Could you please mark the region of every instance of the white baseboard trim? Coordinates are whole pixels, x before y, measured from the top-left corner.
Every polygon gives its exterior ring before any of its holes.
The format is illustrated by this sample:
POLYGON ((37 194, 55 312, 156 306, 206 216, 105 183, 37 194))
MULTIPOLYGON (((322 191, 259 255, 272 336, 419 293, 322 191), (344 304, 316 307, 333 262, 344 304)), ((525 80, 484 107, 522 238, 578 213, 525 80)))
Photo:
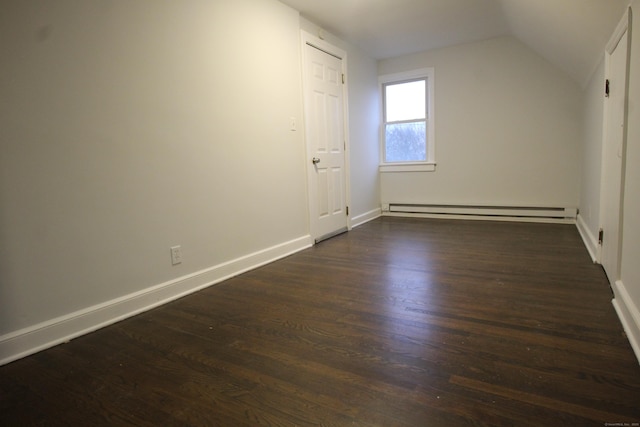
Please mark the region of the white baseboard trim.
POLYGON ((640 312, 633 301, 622 281, 617 281, 612 287, 614 291, 614 297, 612 303, 623 326, 625 332, 635 354, 640 364, 640 312))
POLYGON ((71 313, 7 334, 0 336, 0 366, 51 347, 133 316, 179 298, 290 255, 312 246, 312 238, 308 235, 190 274, 110 301, 71 313))
POLYGON ((382 214, 381 208, 377 208, 363 214, 351 218, 351 227, 354 228, 364 224, 375 219, 379 218, 382 214))
POLYGON ((589 229, 582 216, 578 214, 576 224, 576 226, 583 241, 590 255, 593 262, 596 263, 598 262, 597 254, 598 242, 594 235, 589 229))

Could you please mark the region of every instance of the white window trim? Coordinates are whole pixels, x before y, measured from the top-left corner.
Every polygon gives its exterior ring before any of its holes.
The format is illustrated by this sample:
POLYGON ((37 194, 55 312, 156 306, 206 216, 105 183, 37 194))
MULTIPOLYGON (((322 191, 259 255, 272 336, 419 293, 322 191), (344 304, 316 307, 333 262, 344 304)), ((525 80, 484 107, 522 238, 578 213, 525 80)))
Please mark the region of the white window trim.
POLYGON ((379 172, 424 172, 435 171, 436 164, 435 159, 434 94, 434 78, 435 72, 433 67, 429 67, 405 72, 389 74, 379 76, 379 82, 380 104, 382 107, 380 110, 380 132, 379 139, 380 157, 381 161, 379 167, 379 172), (390 163, 384 162, 385 145, 384 134, 384 107, 383 88, 384 84, 420 78, 426 78, 427 102, 427 160, 422 162, 398 162, 390 163))

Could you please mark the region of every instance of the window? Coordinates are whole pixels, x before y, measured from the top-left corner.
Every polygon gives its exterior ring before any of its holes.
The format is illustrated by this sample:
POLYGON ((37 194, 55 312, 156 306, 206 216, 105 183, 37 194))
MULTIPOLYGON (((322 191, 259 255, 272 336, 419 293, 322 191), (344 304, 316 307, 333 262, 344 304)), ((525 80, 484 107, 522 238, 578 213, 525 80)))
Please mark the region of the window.
POLYGON ((433 69, 429 68, 407 73, 388 75, 380 77, 382 96, 382 129, 381 133, 382 147, 381 154, 382 162, 380 168, 381 172, 410 171, 435 171, 434 150, 433 103, 433 69))

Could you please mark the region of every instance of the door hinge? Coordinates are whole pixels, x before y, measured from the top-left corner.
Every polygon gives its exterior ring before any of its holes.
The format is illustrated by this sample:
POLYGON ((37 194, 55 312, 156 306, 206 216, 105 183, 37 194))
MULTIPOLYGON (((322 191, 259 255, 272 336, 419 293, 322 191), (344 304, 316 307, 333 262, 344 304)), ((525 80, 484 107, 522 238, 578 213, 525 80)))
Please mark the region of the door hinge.
POLYGON ((605 84, 605 97, 609 97, 610 95, 610 80, 608 79, 606 79, 605 84))
POLYGON ((348 217, 349 213, 349 208, 350 207, 346 206, 346 214, 348 217))
POLYGON ((345 84, 345 75, 343 72, 342 77, 342 84, 345 84))
POLYGON ((598 238, 598 245, 602 245, 603 241, 604 232, 602 228, 599 229, 598 238))

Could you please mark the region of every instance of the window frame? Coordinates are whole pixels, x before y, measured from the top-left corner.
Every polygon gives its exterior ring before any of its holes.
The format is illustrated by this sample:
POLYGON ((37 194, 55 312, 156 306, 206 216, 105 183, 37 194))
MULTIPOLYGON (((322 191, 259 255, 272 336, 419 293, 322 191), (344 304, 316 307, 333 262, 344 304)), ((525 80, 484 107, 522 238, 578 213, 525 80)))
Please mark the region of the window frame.
POLYGON ((429 67, 405 72, 389 74, 379 76, 380 110, 380 157, 379 172, 400 172, 435 171, 436 164, 435 159, 434 94, 434 67, 429 67), (386 148, 386 141, 385 139, 387 122, 385 120, 386 113, 385 96, 385 86, 392 84, 408 83, 417 80, 425 80, 426 100, 426 117, 425 119, 427 128, 426 137, 426 160, 420 161, 386 162, 385 158, 386 148))

